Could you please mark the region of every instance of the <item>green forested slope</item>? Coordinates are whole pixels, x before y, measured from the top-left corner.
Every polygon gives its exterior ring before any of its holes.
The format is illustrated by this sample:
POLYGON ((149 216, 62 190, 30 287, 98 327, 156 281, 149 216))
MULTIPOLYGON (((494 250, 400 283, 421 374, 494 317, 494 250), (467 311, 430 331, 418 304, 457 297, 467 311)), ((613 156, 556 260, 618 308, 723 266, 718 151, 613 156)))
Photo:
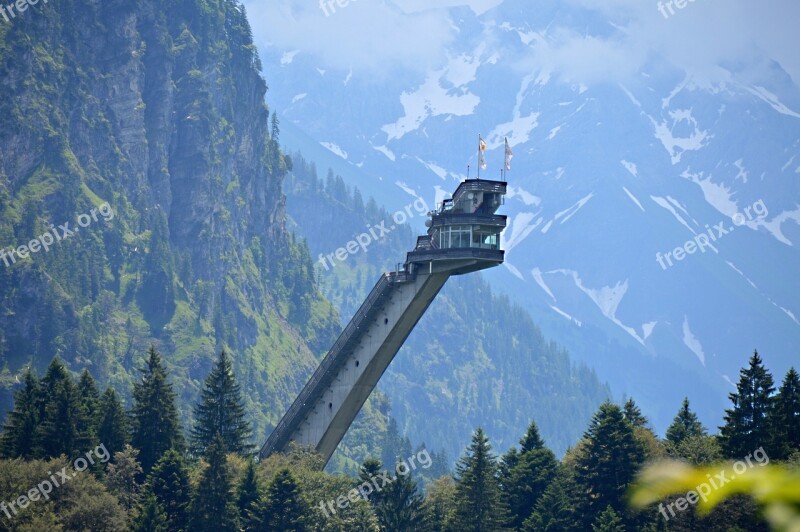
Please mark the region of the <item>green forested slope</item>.
POLYGON ((6 266, 0 261, 0 363, 3 369, 3 411, 9 407, 9 392, 22 368, 30 363, 40 374, 55 354, 61 356, 73 372, 88 367, 103 386, 109 383, 125 394, 150 344, 163 351, 174 380, 184 421, 214 357, 225 346, 232 354, 259 440, 283 412, 338 331, 338 316, 317 289, 307 248, 285 230, 281 182, 290 163, 278 149, 279 126, 264 104, 265 86, 243 7, 233 0, 49 1, 30 8, 11 24, 0 25, 0 221, 0 248, 14 249, 67 221, 73 229, 79 216, 107 202, 114 219, 98 219, 72 237, 6 266))

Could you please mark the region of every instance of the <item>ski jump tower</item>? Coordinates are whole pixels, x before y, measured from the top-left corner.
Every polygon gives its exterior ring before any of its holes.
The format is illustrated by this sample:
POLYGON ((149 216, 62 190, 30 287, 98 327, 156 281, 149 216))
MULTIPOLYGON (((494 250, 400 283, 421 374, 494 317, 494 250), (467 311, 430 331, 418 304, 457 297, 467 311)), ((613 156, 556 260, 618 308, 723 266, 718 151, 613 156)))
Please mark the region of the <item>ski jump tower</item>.
POLYGON ((290 442, 312 447, 328 461, 364 403, 418 321, 451 275, 460 275, 496 266, 504 261, 504 251, 500 249, 500 234, 506 226, 506 216, 495 214, 503 202, 507 186, 506 182, 476 179, 468 179, 460 184, 450 199, 443 202, 426 222, 428 234, 418 237, 415 249, 407 253, 406 262, 395 271, 383 274, 296 399, 260 450, 259 457, 263 459, 274 453, 287 451, 290 442))

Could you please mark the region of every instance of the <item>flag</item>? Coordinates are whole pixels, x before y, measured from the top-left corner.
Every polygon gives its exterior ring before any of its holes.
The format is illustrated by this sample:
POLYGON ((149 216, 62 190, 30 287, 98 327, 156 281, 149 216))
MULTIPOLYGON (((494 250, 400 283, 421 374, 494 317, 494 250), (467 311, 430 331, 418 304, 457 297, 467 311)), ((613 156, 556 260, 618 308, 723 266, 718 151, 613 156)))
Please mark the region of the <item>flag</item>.
POLYGON ((513 157, 513 153, 509 145, 508 140, 509 139, 505 138, 505 167, 506 171, 511 170, 511 161, 513 157))
POLYGON ((487 166, 485 162, 484 155, 486 148, 486 144, 484 140, 479 134, 479 165, 480 169, 486 170, 487 166))

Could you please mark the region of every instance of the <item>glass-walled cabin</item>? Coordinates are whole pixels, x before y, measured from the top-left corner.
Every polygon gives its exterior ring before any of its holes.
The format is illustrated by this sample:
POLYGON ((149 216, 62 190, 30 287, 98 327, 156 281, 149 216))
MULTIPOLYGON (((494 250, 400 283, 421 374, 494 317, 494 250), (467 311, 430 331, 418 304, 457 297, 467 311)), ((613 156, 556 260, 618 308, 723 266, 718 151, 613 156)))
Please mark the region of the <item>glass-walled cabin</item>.
POLYGON ((500 234, 506 226, 506 217, 494 214, 502 203, 506 187, 506 183, 486 180, 469 180, 461 183, 451 199, 444 200, 432 217, 432 228, 429 232, 432 247, 439 249, 471 249, 500 250, 500 234))
POLYGON ((494 226, 474 225, 446 225, 438 229, 436 236, 438 236, 438 245, 439 249, 463 248, 474 248, 495 250, 499 250, 500 234, 502 228, 494 226))

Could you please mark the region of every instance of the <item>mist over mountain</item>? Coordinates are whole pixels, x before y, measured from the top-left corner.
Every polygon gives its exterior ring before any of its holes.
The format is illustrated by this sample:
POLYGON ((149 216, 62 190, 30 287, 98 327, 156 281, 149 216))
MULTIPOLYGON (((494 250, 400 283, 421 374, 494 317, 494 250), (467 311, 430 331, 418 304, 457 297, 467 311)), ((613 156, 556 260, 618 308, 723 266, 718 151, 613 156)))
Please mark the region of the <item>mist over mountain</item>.
POLYGON ((622 0, 618 2, 497 0, 484 2, 353 2, 327 16, 314 4, 291 2, 270 17, 256 2, 247 5, 266 70, 280 74, 269 90, 282 115, 285 145, 309 153, 323 149, 351 170, 338 172, 372 196, 398 198, 386 208, 399 208, 417 196, 441 200, 469 171, 475 177, 478 133, 486 139, 488 167, 482 175, 498 179, 503 162, 503 140, 507 137, 514 153, 506 206, 510 224, 503 235, 507 258, 503 269, 485 274, 492 287, 525 306, 546 335, 565 346, 573 357, 595 369, 617 397, 636 396, 661 431, 669 422, 674 404, 689 395, 706 423, 715 426, 737 370, 755 347, 768 356, 780 373, 797 361, 800 321, 797 242, 800 237, 800 68, 795 46, 781 36, 791 34, 788 20, 798 15, 798 5, 781 1, 767 10, 744 2, 692 3, 665 17, 654 3, 622 0), (406 32, 410 26, 433 28, 428 32, 406 32))

